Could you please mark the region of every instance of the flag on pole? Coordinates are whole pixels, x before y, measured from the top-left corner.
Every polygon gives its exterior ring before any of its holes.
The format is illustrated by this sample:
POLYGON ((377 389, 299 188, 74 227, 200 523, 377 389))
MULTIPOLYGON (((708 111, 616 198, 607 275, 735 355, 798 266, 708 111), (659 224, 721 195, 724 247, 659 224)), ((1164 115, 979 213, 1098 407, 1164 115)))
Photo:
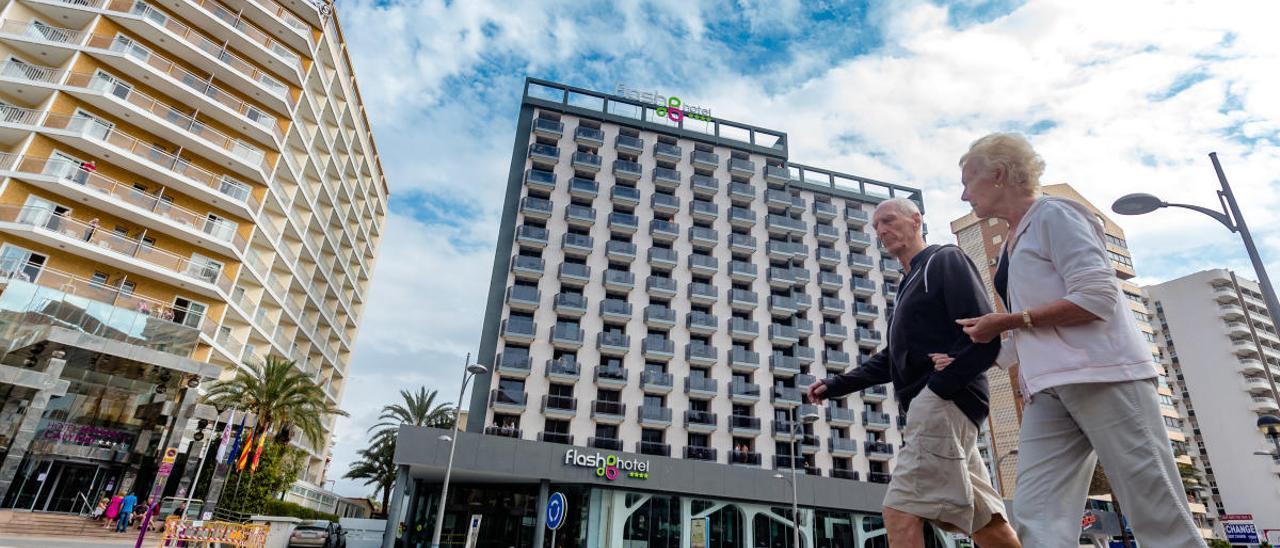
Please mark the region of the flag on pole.
POLYGON ((250 467, 251 473, 255 472, 259 462, 260 457, 262 453, 265 442, 266 432, 262 431, 259 436, 250 467))
POLYGON ((243 442, 243 436, 248 413, 246 412, 242 417, 241 423, 236 430, 234 442, 227 456, 226 465, 230 466, 234 463, 238 455, 243 442))
POLYGON ((253 447, 254 429, 251 427, 249 434, 245 439, 243 447, 237 459, 236 470, 241 471, 245 468, 248 463, 250 453, 252 452, 253 447))
POLYGON ((229 444, 231 441, 235 411, 237 410, 233 409, 230 414, 220 438, 215 462, 223 462, 229 449, 229 444))

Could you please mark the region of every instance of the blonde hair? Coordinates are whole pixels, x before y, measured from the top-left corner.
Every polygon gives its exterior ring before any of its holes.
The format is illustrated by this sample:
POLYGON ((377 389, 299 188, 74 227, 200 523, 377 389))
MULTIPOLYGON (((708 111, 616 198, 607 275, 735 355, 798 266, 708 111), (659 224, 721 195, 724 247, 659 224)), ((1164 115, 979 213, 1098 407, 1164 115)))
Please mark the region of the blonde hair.
POLYGON ((968 151, 959 159, 959 164, 962 168, 970 161, 976 159, 986 168, 1004 167, 1007 183, 1022 190, 1030 195, 1037 195, 1040 191, 1040 178, 1045 168, 1045 162, 1036 152, 1024 136, 1016 133, 992 133, 973 142, 968 151))

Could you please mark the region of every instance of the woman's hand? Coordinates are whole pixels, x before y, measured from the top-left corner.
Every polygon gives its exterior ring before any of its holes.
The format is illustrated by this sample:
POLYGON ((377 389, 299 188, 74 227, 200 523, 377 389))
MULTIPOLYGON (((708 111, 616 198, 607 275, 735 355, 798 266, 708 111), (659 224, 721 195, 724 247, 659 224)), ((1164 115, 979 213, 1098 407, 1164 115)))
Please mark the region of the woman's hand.
POLYGON ((954 362, 954 358, 944 353, 931 353, 928 355, 933 361, 935 371, 941 371, 954 362))
POLYGON ((1018 327, 1021 323, 1020 315, 1008 313, 990 313, 977 318, 957 319, 957 323, 962 326, 964 332, 969 335, 972 341, 980 344, 989 342, 1005 331, 1018 327))

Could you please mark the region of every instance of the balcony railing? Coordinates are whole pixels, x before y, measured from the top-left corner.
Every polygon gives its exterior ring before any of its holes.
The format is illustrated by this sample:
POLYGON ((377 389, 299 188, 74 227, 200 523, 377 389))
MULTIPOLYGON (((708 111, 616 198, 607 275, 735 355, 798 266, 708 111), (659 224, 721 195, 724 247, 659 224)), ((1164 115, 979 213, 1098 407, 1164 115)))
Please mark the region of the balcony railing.
POLYGON ((286 61, 301 72, 302 68, 301 59, 299 55, 273 38, 265 31, 243 19, 239 12, 234 11, 213 0, 194 0, 196 4, 202 7, 209 12, 240 32, 252 42, 286 61))
POLYGON ((252 187, 227 175, 218 175, 192 164, 188 158, 172 154, 156 145, 134 137, 94 119, 80 116, 69 116, 48 114, 41 125, 46 128, 63 130, 81 134, 79 136, 122 149, 134 156, 174 174, 179 175, 193 182, 246 205, 253 213, 258 210, 259 202, 252 194, 252 187))
POLYGON ((204 312, 176 306, 168 302, 146 296, 130 289, 102 284, 38 265, 9 260, 0 262, 0 281, 6 285, 0 296, 0 319, 9 315, 12 331, 7 336, 16 340, 33 330, 48 326, 63 327, 184 357, 190 357, 202 332, 211 337, 218 335, 218 324, 204 317, 204 312))
POLYGON ((291 12, 273 0, 249 0, 256 4, 267 12, 280 20, 293 30, 302 35, 310 45, 312 40, 311 33, 311 27, 291 12))
POLYGON ((234 223, 210 220, 207 214, 203 214, 174 205, 156 195, 141 191, 132 186, 83 169, 76 163, 66 159, 0 154, 0 169, 35 175, 51 175, 66 183, 82 185, 118 202, 125 203, 152 213, 183 226, 187 226, 200 231, 219 241, 228 242, 238 250, 244 251, 248 243, 237 233, 234 223))
POLYGON ((221 265, 195 262, 190 259, 155 247, 143 241, 123 236, 92 223, 88 223, 53 213, 50 209, 36 206, 0 206, 0 222, 9 222, 31 227, 39 231, 59 235, 116 255, 138 259, 161 269, 213 285, 230 294, 233 281, 225 273, 221 265))
POLYGON ((84 33, 77 30, 50 26, 42 22, 29 21, 5 20, 0 27, 0 33, 16 35, 27 38, 65 44, 79 44, 83 39, 84 33))

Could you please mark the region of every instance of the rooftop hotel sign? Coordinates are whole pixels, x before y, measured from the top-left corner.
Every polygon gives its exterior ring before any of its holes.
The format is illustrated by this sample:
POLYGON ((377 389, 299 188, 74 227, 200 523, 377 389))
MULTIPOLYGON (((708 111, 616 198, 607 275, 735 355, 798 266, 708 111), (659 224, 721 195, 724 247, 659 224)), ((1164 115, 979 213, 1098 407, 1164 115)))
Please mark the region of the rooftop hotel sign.
POLYGON ((660 116, 664 116, 675 122, 679 122, 686 117, 704 121, 712 121, 711 113, 709 109, 684 104, 680 98, 674 96, 666 97, 655 91, 643 91, 629 88, 623 84, 619 84, 614 94, 633 100, 655 106, 655 112, 660 116))
POLYGON ((596 452, 592 454, 580 452, 576 449, 568 449, 564 457, 564 464, 579 467, 594 468, 597 476, 610 481, 616 480, 623 472, 629 477, 636 479, 647 479, 649 470, 649 461, 639 459, 626 459, 615 454, 606 455, 596 452))

